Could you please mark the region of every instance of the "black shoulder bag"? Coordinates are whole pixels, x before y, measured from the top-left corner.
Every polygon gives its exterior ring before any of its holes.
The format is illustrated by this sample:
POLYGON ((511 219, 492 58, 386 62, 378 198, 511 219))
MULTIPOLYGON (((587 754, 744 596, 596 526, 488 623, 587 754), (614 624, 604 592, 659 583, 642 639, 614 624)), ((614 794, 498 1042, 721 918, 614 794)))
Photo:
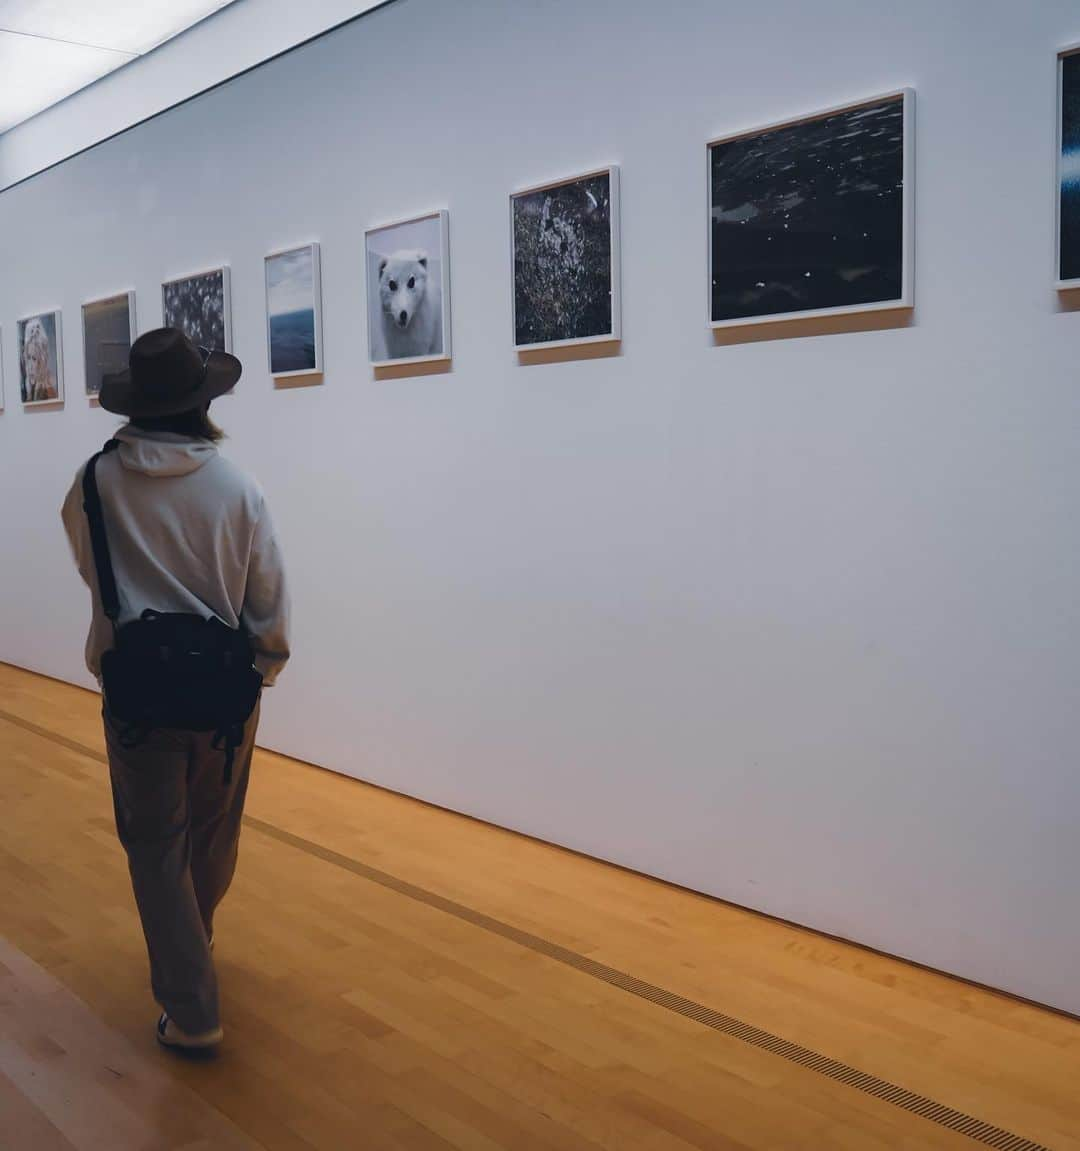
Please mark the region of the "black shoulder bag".
POLYGON ((251 642, 244 630, 231 628, 218 618, 180 613, 160 613, 147 608, 139 619, 121 626, 117 623, 120 610, 119 595, 110 556, 95 472, 99 458, 120 446, 115 438, 87 462, 82 483, 84 500, 103 611, 113 625, 115 644, 102 658, 101 675, 108 714, 126 728, 126 736, 139 743, 152 729, 161 728, 215 733, 214 746, 225 751, 225 784, 230 782, 235 751, 243 739, 244 726, 257 705, 263 679, 254 666, 251 642))

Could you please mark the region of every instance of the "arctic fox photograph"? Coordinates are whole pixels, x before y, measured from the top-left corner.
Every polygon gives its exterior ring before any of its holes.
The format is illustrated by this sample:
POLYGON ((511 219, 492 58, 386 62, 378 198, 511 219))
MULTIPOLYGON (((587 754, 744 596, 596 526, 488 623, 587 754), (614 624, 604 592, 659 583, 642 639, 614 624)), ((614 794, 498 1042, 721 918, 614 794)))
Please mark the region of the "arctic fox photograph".
POLYGON ((418 362, 450 358, 448 269, 447 212, 442 212, 367 231, 366 246, 370 359, 377 366, 391 363, 418 362))

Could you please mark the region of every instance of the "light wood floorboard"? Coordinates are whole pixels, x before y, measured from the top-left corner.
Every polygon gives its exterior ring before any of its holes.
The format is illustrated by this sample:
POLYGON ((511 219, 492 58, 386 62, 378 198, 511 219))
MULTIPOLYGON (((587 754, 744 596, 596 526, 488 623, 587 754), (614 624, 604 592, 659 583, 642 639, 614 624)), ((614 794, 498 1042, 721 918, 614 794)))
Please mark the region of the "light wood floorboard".
MULTIPOLYGON (((959 1149, 979 1146, 965 1136, 651 1003, 335 862, 339 856, 787 1039, 1057 1151, 1080 1151, 1080 1023, 1061 1016, 268 753, 257 754, 237 881, 216 922, 228 1041, 218 1061, 188 1064, 155 1049, 143 945, 113 824, 96 696, 0 664, 0 935, 26 956, 86 1004, 85 1027, 104 1027, 154 1081, 194 1095, 210 1114, 269 1151, 340 1151, 345 1148, 666 1151, 768 1148, 959 1149)), ((38 1098, 19 1079, 34 1062, 47 1078, 55 1067, 41 1052, 62 1040, 50 1026, 37 1040, 13 1039, 5 989, 0 1036, 0 1148, 122 1150, 119 1143, 75 1141, 66 1091, 55 1085, 38 1098)), ((168 1138, 171 1108, 128 1095, 116 1100, 159 1138, 168 1138)), ((104 1098, 88 1060, 82 1091, 104 1098)), ((145 1148, 201 1146, 147 1140, 145 1148)))
POLYGON ((171 1075, 168 1069, 103 1024, 90 1009, 39 966, 0 938, 0 1146, 13 1151, 181 1151, 258 1151, 256 1145, 212 1107, 171 1075))

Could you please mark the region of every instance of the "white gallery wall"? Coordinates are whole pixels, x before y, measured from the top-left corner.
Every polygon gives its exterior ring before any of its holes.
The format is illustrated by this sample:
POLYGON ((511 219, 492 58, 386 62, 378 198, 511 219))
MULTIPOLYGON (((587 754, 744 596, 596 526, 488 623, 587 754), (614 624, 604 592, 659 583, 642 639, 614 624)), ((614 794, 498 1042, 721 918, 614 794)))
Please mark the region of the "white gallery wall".
POLYGON ((80 303, 134 287, 140 331, 160 323, 160 281, 228 262, 241 387, 214 410, 231 435, 226 451, 261 477, 286 545, 295 598, 295 659, 266 705, 261 742, 280 751, 1078 1013, 1080 810, 1080 314, 1052 290, 1055 50, 1080 36, 1074 0, 872 0, 647 3, 630 0, 402 0, 0 195, 0 310, 7 409, 0 417, 0 659, 80 683, 88 600, 68 557, 57 511, 75 470, 117 423, 82 397, 80 303), (711 137, 908 85, 917 89, 917 305, 910 324, 782 338, 784 327, 715 343, 705 324, 705 143, 711 137), (511 349, 508 193, 612 162, 621 165, 624 340, 617 356, 520 365, 511 349), (376 380, 367 364, 362 231, 369 225, 444 206, 450 212, 454 364, 447 374, 376 380), (326 377, 320 386, 274 389, 266 368, 263 254, 313 239, 322 245, 326 377), (62 410, 23 410, 18 402, 15 319, 62 307, 68 398, 62 410))

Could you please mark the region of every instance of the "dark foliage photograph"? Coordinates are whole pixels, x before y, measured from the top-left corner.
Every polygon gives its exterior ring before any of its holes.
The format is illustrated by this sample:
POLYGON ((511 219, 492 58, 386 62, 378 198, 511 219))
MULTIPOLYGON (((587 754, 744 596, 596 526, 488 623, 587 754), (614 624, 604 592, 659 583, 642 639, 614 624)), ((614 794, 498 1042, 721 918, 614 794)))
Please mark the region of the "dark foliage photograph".
POLYGON ((542 189, 524 192, 512 197, 515 343, 518 347, 615 335, 613 321, 612 193, 610 173, 606 172, 542 189))
POLYGON ((1059 277, 1063 280, 1080 280, 1080 51, 1064 58, 1062 62, 1061 154, 1060 219, 1060 254, 1059 277))
POLYGON ((224 272, 219 270, 170 282, 163 285, 164 326, 179 328, 197 345, 213 350, 227 351, 225 333, 225 297, 224 272))
POLYGON ((714 322, 899 301, 903 294, 904 208, 904 99, 900 96, 710 146, 712 271, 711 314, 714 322))

